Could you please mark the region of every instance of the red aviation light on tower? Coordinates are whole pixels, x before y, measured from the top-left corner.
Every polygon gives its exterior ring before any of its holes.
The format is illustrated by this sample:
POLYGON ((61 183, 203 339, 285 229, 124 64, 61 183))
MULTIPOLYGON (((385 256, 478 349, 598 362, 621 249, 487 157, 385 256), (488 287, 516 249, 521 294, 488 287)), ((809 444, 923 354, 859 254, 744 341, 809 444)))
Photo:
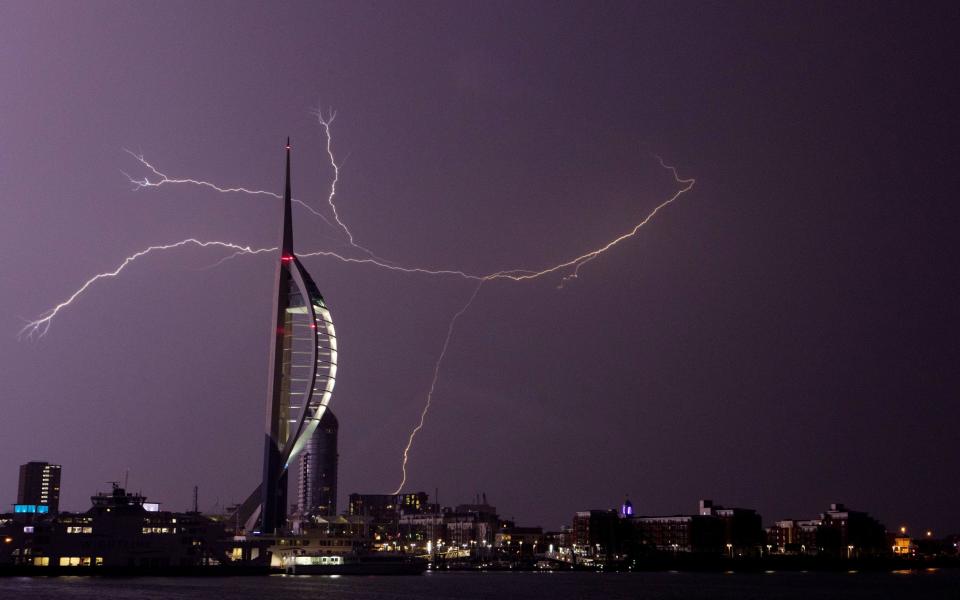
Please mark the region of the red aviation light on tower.
POLYGON ((281 261, 284 262, 289 262, 293 260, 295 258, 291 255, 282 255, 281 257, 281 261))

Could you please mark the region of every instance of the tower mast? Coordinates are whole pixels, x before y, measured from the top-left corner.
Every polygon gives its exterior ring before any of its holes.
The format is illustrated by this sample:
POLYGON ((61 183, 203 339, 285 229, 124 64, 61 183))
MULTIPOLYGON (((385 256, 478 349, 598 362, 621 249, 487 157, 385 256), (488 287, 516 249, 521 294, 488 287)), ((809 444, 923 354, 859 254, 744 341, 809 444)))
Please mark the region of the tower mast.
POLYGON ((261 487, 261 515, 260 531, 265 534, 275 534, 286 525, 287 473, 282 462, 282 453, 285 442, 288 414, 286 397, 289 393, 289 365, 285 358, 289 351, 289 331, 292 324, 287 312, 290 306, 291 267, 294 260, 293 245, 291 199, 291 144, 288 136, 286 147, 285 186, 283 202, 283 219, 281 231, 281 251, 276 270, 275 285, 277 292, 273 303, 275 319, 272 333, 270 371, 264 446, 263 477, 261 487))

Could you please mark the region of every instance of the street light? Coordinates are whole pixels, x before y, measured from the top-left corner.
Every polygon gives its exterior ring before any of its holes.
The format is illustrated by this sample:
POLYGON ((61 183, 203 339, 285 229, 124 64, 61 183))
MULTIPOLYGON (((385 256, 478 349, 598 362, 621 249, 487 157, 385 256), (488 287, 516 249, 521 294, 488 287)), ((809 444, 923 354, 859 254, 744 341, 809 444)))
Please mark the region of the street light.
POLYGON ((847 550, 848 548, 848 559, 851 559, 852 557, 852 552, 854 548, 854 546, 852 545, 848 545, 847 550))
POLYGON ((731 559, 732 557, 733 559, 733 552, 732 550, 733 546, 731 543, 727 543, 726 546, 728 550, 731 559))

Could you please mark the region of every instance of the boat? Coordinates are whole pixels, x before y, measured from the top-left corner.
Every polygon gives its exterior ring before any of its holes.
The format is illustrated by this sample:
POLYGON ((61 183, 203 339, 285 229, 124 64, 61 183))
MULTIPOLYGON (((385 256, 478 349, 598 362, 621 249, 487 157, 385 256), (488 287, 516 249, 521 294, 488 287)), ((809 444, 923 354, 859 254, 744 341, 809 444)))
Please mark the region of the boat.
POLYGON ((333 556, 329 555, 299 555, 283 557, 283 573, 290 575, 422 575, 426 570, 429 562, 424 559, 409 555, 383 552, 385 553, 370 553, 359 555, 333 556))

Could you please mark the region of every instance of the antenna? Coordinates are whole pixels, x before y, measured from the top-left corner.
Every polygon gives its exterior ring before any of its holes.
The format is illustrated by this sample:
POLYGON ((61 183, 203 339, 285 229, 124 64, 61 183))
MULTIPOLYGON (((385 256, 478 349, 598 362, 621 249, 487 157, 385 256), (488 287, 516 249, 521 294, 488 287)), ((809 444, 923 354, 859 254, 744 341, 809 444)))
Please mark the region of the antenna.
POLYGON ((129 472, 130 472, 129 468, 128 467, 125 471, 124 482, 124 489, 128 489, 129 472))
POLYGON ((193 489, 193 512, 195 513, 199 513, 198 506, 198 487, 196 484, 193 489))

